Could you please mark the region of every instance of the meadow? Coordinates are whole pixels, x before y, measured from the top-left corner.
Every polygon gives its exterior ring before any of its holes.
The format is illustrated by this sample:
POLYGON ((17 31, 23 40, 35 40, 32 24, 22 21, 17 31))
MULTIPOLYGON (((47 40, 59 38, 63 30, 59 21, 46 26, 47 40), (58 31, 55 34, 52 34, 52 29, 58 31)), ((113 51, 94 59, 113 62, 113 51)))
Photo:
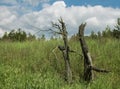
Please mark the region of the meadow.
POLYGON ((112 72, 106 73, 98 73, 94 72, 94 77, 93 81, 90 82, 92 83, 86 84, 87 83, 83 81, 83 58, 78 54, 82 54, 80 45, 79 41, 69 41, 70 48, 77 51, 77 53, 70 53, 70 57, 71 67, 73 75, 73 83, 71 84, 67 84, 67 83, 64 79, 64 60, 62 54, 59 50, 55 50, 56 56, 57 54, 57 60, 56 58, 52 51, 57 45, 63 45, 63 42, 60 40, 55 40, 43 41, 45 40, 35 41, 15 42, 0 42, 0 89, 120 89, 120 40, 114 39, 86 39, 89 50, 92 56, 93 61, 93 65, 98 66, 96 67, 109 70, 112 72))

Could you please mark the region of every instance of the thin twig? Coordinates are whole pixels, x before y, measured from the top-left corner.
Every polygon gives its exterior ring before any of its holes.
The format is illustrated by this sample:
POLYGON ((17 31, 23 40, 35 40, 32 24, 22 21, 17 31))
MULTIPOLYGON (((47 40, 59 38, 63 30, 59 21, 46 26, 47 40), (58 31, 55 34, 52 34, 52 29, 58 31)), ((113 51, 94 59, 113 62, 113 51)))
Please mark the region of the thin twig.
POLYGON ((55 47, 52 51, 56 59, 59 60, 55 52, 55 51, 58 47, 59 46, 55 47))

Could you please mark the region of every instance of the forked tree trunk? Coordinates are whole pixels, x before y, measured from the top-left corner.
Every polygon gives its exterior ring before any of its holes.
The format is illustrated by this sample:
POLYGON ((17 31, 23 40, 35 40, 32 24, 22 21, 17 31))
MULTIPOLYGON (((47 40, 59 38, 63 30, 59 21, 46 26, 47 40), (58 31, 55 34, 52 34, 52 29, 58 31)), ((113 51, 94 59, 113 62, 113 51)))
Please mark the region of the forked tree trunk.
POLYGON ((92 59, 90 53, 89 53, 87 45, 84 38, 84 31, 86 24, 85 22, 85 24, 81 24, 79 27, 79 32, 78 32, 80 44, 81 44, 82 51, 84 58, 84 80, 88 82, 90 82, 93 78, 93 74, 92 70, 96 71, 97 72, 102 72, 106 73, 111 72, 106 70, 100 69, 99 69, 93 66, 92 61, 92 59))
POLYGON ((86 22, 85 24, 81 24, 79 27, 79 40, 81 45, 83 56, 84 54, 84 80, 90 82, 88 81, 92 80, 93 76, 92 70, 91 66, 92 68, 92 61, 89 51, 88 53, 88 48, 86 43, 84 39, 84 29, 86 25, 86 22))

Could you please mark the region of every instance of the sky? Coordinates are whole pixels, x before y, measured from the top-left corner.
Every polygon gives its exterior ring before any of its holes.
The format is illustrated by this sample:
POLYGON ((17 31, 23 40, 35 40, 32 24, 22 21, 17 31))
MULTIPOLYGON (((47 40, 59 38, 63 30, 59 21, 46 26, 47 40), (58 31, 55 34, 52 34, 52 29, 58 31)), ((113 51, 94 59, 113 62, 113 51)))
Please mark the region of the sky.
MULTIPOLYGON (((12 30, 12 29, 16 29, 20 28, 24 30, 28 33, 29 32, 38 36, 44 33, 45 32, 39 32, 38 34, 39 29, 45 30, 51 28, 51 22, 57 22, 61 16, 66 24, 67 30, 70 36, 78 32, 78 28, 80 24, 86 22, 87 24, 85 32, 85 35, 89 35, 91 32, 92 31, 98 32, 99 31, 103 31, 106 27, 107 25, 111 27, 112 29, 116 25, 117 19, 118 18, 120 18, 120 0, 77 0, 0 0, 0 37, 3 36, 4 32, 8 32, 12 30)), ((50 33, 46 33, 44 34, 46 34, 48 37, 50 33)))

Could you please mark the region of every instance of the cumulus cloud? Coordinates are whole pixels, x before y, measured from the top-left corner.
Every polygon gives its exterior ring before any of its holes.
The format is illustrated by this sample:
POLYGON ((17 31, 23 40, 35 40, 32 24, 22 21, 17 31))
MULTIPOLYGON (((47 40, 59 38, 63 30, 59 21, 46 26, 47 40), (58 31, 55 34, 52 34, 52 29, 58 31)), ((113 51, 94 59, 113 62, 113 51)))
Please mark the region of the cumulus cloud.
MULTIPOLYGON (((117 18, 120 17, 120 10, 119 8, 105 7, 99 5, 93 6, 73 6, 67 7, 67 6, 64 1, 57 1, 52 4, 53 5, 47 4, 42 7, 44 8, 39 11, 34 11, 23 15, 19 17, 16 15, 14 14, 10 14, 12 13, 6 10, 5 11, 7 12, 3 12, 3 17, 4 17, 3 19, 0 13, 0 19, 2 19, 2 22, 0 22, 0 26, 1 24, 3 28, 4 26, 3 22, 4 23, 7 23, 12 24, 12 27, 19 27, 23 28, 27 31, 33 32, 34 33, 36 32, 35 28, 29 25, 31 24, 42 29, 47 29, 51 27, 51 21, 55 22, 56 21, 61 17, 63 18, 66 24, 67 28, 68 31, 70 35, 76 33, 78 30, 78 26, 83 22, 87 22, 87 26, 85 32, 85 34, 90 34, 90 33, 92 30, 97 31, 105 30, 104 29, 108 24, 110 27, 114 27, 117 18), (6 18, 11 21, 5 21, 6 18), (9 14, 9 16, 6 15, 9 14)), ((27 0, 30 1, 35 1, 33 0, 27 0)))
POLYGON ((39 5, 41 3, 49 2, 49 0, 24 0, 23 3, 26 3, 30 5, 35 6, 39 5))
POLYGON ((44 8, 38 12, 35 12, 27 14, 25 17, 27 17, 28 20, 27 21, 30 22, 29 20, 32 19, 32 24, 33 24, 38 27, 43 28, 41 29, 49 27, 51 21, 57 21, 57 19, 61 16, 64 20, 66 24, 70 34, 77 32, 78 26, 83 22, 87 22, 86 34, 90 34, 88 33, 92 31, 91 30, 97 31, 100 30, 104 30, 104 28, 108 25, 112 27, 115 25, 116 20, 120 15, 120 9, 116 9, 109 7, 104 7, 97 5, 99 6, 76 6, 66 7, 66 3, 65 5, 64 1, 58 1, 54 3, 52 4, 54 5, 48 6, 44 8))
POLYGON ((18 15, 13 12, 15 11, 11 11, 11 8, 8 8, 4 6, 0 6, 0 14, 1 12, 0 17, 0 27, 1 29, 7 31, 5 30, 9 30, 10 27, 12 30, 12 23, 13 25, 16 20, 17 19, 18 19, 16 15, 18 15))

